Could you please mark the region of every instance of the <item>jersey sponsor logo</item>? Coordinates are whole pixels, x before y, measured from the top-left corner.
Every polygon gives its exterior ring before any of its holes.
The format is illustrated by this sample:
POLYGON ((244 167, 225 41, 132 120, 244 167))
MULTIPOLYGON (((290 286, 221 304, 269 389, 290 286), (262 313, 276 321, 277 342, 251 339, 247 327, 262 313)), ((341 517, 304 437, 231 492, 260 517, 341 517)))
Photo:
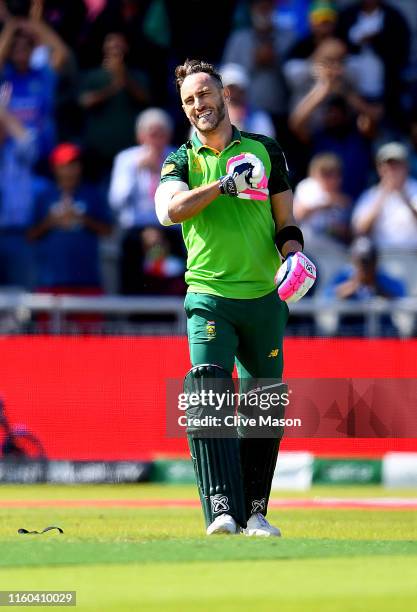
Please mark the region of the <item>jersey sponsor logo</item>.
POLYGON ((207 321, 206 325, 206 329, 207 337, 209 340, 214 339, 216 336, 216 322, 214 321, 207 321))
POLYGON ((213 514, 215 514, 221 512, 225 512, 230 510, 229 505, 228 497, 224 495, 218 494, 215 495, 210 497, 211 506, 213 514))
POLYGON ((175 164, 171 163, 169 163, 162 167, 161 173, 161 177, 162 177, 168 174, 174 170, 175 168, 175 164))
POLYGON ((279 352, 279 348, 271 350, 271 351, 268 356, 268 358, 276 358, 278 356, 279 352))
POLYGON ((261 500, 253 500, 252 502, 251 509, 251 513, 254 514, 264 511, 266 506, 266 499, 264 498, 259 499, 261 500))

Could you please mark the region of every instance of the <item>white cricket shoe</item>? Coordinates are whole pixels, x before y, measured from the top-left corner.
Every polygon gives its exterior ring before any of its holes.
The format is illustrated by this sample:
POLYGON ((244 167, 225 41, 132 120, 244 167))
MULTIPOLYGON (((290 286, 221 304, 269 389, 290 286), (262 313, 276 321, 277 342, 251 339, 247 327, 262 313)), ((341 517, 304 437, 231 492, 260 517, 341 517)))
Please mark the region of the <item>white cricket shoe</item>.
POLYGON ((206 531, 207 535, 220 534, 235 534, 239 533, 238 527, 236 522, 232 516, 227 514, 221 514, 208 526, 206 531))
POLYGON ((281 532, 279 528, 272 526, 267 520, 261 513, 256 513, 251 515, 247 522, 247 527, 241 531, 247 536, 276 537, 281 537, 281 532))

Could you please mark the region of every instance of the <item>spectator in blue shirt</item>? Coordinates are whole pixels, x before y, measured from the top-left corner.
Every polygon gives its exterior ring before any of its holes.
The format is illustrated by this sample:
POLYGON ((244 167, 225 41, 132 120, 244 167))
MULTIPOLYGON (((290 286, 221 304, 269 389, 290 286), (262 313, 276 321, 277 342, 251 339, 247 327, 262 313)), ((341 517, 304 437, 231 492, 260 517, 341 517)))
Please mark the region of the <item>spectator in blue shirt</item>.
POLYGON ((369 238, 361 236, 354 241, 351 246, 351 256, 353 265, 337 274, 327 289, 326 293, 328 297, 335 297, 339 299, 364 300, 377 296, 391 299, 403 297, 407 294, 405 288, 401 281, 390 276, 378 268, 378 254, 375 247, 369 238))
POLYGON ((78 146, 70 143, 62 143, 53 150, 50 158, 55 181, 47 186, 36 198, 31 228, 28 236, 36 242, 37 269, 37 288, 43 291, 62 293, 97 294, 102 289, 99 268, 99 238, 109 234, 111 230, 110 213, 106 203, 96 188, 82 182, 81 152, 78 146))
POLYGON ((12 17, 6 13, 6 18, 3 29, 0 35, 0 81, 9 84, 11 88, 10 110, 35 137, 40 158, 46 158, 54 145, 55 135, 54 117, 56 74, 61 70, 68 58, 68 50, 57 34, 41 19, 12 17), (46 65, 41 68, 35 68, 31 66, 31 58, 34 47, 39 44, 45 45, 49 49, 50 57, 50 65, 46 65))
POLYGON ((26 231, 30 220, 33 196, 33 188, 32 165, 36 156, 36 149, 33 137, 17 118, 6 109, 10 93, 4 84, 0 89, 0 285, 12 286, 30 289, 33 281, 33 256, 31 247, 26 238, 26 231))

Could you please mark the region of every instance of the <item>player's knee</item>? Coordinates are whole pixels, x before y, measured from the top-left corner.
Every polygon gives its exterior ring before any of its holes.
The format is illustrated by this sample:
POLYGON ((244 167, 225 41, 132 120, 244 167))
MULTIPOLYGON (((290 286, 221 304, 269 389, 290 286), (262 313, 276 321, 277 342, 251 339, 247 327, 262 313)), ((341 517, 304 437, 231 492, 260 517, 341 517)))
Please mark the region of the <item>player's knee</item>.
POLYGON ((235 408, 234 403, 235 392, 233 380, 231 374, 222 367, 214 364, 201 364, 191 368, 185 377, 183 389, 188 401, 186 410, 187 422, 187 433, 196 436, 221 437, 224 426, 228 422, 227 418, 233 416, 235 408))

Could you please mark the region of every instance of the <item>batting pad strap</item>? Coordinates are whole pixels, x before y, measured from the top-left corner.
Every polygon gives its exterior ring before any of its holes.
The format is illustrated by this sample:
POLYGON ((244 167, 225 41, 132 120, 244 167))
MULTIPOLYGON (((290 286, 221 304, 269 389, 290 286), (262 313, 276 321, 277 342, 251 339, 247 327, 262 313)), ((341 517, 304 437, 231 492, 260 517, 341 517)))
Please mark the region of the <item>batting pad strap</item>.
POLYGON ((303 250, 304 246, 304 239, 303 234, 299 227, 295 226, 287 226, 277 231, 275 238, 275 243, 280 253, 282 254, 282 249, 284 245, 287 241, 296 241, 300 243, 303 250))

